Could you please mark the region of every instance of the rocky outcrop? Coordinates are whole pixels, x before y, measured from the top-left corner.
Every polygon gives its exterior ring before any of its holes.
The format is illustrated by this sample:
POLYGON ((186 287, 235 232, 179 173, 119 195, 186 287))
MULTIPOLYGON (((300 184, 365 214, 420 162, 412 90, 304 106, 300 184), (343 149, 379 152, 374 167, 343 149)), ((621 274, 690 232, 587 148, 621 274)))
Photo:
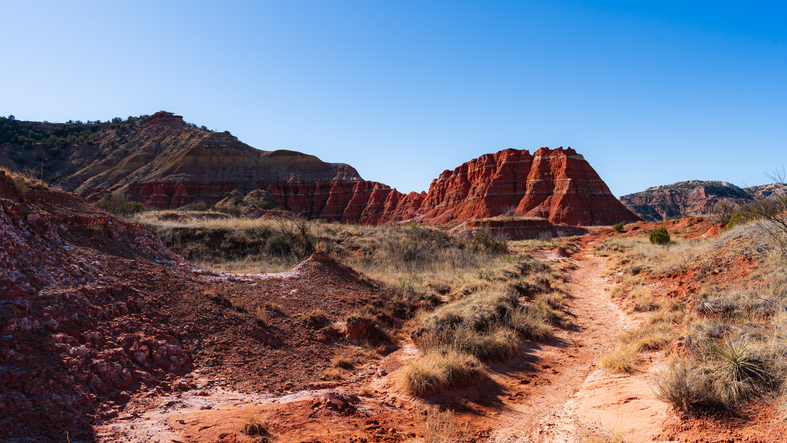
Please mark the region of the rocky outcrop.
POLYGON ((192 363, 170 327, 143 315, 150 307, 143 289, 131 279, 125 280, 112 274, 125 274, 125 278, 153 267, 158 274, 168 264, 186 264, 181 258, 168 250, 141 226, 123 221, 97 209, 72 193, 51 190, 0 170, 0 380, 0 434, 9 439, 43 437, 62 442, 68 430, 74 440, 87 437, 82 432, 91 418, 116 413, 99 406, 126 402, 133 391, 144 385, 153 387, 192 370, 192 363))
POLYGON ((445 171, 430 187, 429 193, 418 211, 420 218, 429 223, 439 223, 477 219, 506 214, 528 217, 541 217, 553 223, 573 225, 602 225, 640 220, 614 197, 606 185, 583 157, 570 148, 559 149, 540 148, 533 156, 526 150, 510 149, 483 156, 466 163, 453 171, 445 171))
POLYGON ((753 202, 753 195, 745 190, 726 182, 718 181, 701 181, 695 180, 650 188, 638 193, 623 196, 619 199, 625 206, 645 220, 650 221, 658 221, 690 215, 707 215, 714 214, 723 205, 734 207, 753 202))
POLYGON ((453 228, 448 233, 470 239, 474 238, 478 230, 487 229, 492 235, 509 240, 520 240, 529 239, 573 236, 586 234, 588 230, 580 227, 561 224, 554 224, 544 219, 512 218, 501 217, 478 221, 474 220, 464 222, 453 228))

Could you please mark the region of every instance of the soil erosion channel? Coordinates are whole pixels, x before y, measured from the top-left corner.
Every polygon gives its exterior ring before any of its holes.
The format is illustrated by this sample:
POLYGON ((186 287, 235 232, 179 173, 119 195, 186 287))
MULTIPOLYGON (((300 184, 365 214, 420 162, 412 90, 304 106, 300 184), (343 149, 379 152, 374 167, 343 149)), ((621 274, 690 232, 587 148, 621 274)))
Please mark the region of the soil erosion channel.
POLYGON ((599 369, 596 363, 601 355, 614 347, 619 334, 638 323, 635 319, 626 315, 610 298, 607 292, 609 285, 601 275, 604 265, 604 259, 581 252, 573 261, 577 267, 569 272, 566 304, 574 326, 568 329, 558 329, 550 343, 528 345, 520 357, 491 373, 493 382, 498 384, 503 406, 489 417, 490 442, 575 442, 596 435, 614 435, 641 441, 648 441, 658 433, 666 416, 667 404, 657 399, 648 383, 652 370, 658 365, 658 357, 654 355, 640 356, 638 370, 630 374, 619 374, 599 369))

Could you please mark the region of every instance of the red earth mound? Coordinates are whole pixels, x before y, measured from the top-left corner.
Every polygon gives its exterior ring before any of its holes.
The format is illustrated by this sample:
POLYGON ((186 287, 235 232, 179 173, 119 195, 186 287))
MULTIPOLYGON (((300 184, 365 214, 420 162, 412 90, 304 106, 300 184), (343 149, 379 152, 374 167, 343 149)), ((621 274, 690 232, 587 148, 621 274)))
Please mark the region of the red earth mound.
POLYGON ((192 369, 199 369, 226 385, 277 390, 300 388, 317 380, 337 353, 356 350, 353 341, 385 340, 384 325, 396 323, 395 314, 407 315, 407 305, 392 303, 392 297, 361 278, 351 270, 319 254, 286 274, 219 275, 196 268, 171 252, 139 225, 128 223, 99 210, 73 194, 36 187, 17 186, 9 175, 0 171, 0 380, 0 436, 63 441, 68 431, 72 440, 92 438, 92 423, 116 415, 123 404, 138 393, 189 389, 192 369), (296 360, 302 363, 295 369, 289 363, 296 360), (351 316, 355 311, 369 314, 351 316))
POLYGON ((473 238, 480 229, 489 229, 490 233, 511 240, 534 239, 545 235, 549 237, 561 237, 581 235, 585 234, 589 231, 583 228, 575 226, 554 224, 542 219, 519 219, 494 218, 478 221, 473 220, 464 222, 451 229, 449 233, 466 238, 473 238))

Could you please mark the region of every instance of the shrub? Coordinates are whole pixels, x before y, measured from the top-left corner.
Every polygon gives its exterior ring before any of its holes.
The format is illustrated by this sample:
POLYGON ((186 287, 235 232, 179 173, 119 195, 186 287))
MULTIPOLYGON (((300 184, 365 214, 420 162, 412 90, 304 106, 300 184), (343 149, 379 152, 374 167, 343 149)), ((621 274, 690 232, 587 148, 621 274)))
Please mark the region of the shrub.
POLYGON ((128 200, 123 192, 116 192, 114 193, 106 194, 94 204, 97 207, 113 214, 121 216, 128 216, 144 211, 144 206, 142 203, 128 200))
POLYGON ((268 432, 265 426, 261 420, 259 415, 255 413, 249 413, 243 417, 243 420, 241 430, 244 434, 251 436, 267 436, 268 432))
POLYGON ((227 214, 233 217, 240 217, 242 213, 240 209, 235 207, 222 207, 218 208, 218 210, 223 213, 227 214))
POLYGON ((713 381, 712 385, 716 402, 728 408, 734 407, 758 395, 769 383, 769 377, 766 371, 765 363, 750 352, 745 342, 741 340, 736 342, 728 338, 723 345, 711 348, 718 357, 721 365, 713 372, 713 381))
POLYGON ((711 392, 711 382, 710 371, 697 361, 692 359, 681 358, 670 361, 667 367, 657 374, 655 381, 655 392, 661 399, 672 403, 675 407, 685 410, 689 410, 708 403, 711 392))
POLYGON ((423 439, 424 443, 447 443, 456 441, 455 435, 458 430, 454 413, 450 410, 440 411, 439 407, 434 406, 425 411, 425 416, 419 416, 419 427, 423 435, 423 439))
POLYGON ((281 234, 276 234, 269 237, 266 241, 264 247, 264 252, 269 255, 274 256, 285 256, 291 254, 293 249, 293 246, 289 237, 281 234))
POLYGON ((345 355, 341 355, 333 358, 331 362, 332 366, 343 369, 352 369, 356 363, 355 359, 354 359, 349 356, 345 355))
POLYGON ((649 238, 650 242, 655 245, 666 245, 670 243, 671 239, 666 227, 660 227, 655 229, 650 233, 649 238))
POLYGON ((620 233, 624 232, 624 227, 623 223, 618 223, 614 225, 613 226, 612 228, 614 232, 620 233))
POLYGON ((507 251, 508 243, 504 236, 494 234, 488 226, 484 226, 477 231, 474 236, 472 242, 476 248, 481 249, 494 253, 501 253, 507 251))
POLYGON ((256 207, 261 210, 269 210, 271 205, 270 206, 270 202, 262 200, 264 201, 261 201, 257 202, 256 207))
POLYGON ((344 376, 343 378, 342 372, 337 369, 333 368, 329 368, 331 369, 327 369, 322 372, 322 379, 325 380, 343 380, 344 376))
POLYGON ((604 368, 616 372, 631 373, 636 365, 636 351, 632 346, 621 345, 603 355, 599 361, 599 364, 604 368))
POLYGON ((656 391, 659 396, 678 407, 686 410, 699 407, 712 407, 733 409, 773 388, 775 378, 767 362, 750 351, 746 342, 742 340, 734 341, 728 337, 723 344, 710 346, 711 354, 706 362, 691 357, 675 359, 656 378, 656 391))
POLYGON ((299 315, 298 318, 306 325, 310 327, 317 328, 321 327, 328 322, 328 318, 327 314, 323 311, 319 309, 314 309, 310 311, 299 315))
POLYGON ((485 369, 478 359, 472 356, 454 349, 446 348, 427 351, 424 356, 409 363, 402 371, 402 383, 404 388, 413 395, 424 396, 439 392, 445 389, 462 387, 472 385, 483 381, 486 377, 485 369))

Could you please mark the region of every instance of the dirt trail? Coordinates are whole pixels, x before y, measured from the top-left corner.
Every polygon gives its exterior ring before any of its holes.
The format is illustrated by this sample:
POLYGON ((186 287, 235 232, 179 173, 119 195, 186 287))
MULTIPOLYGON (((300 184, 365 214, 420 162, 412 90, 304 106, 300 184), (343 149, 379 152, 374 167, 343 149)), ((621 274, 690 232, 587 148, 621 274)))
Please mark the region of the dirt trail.
POLYGON ((649 441, 660 429, 666 414, 667 405, 656 398, 648 384, 650 372, 657 361, 652 355, 640 358, 639 371, 629 375, 612 373, 599 369, 596 364, 598 358, 614 345, 619 334, 637 323, 611 301, 607 292, 609 285, 601 276, 605 260, 589 255, 582 255, 574 259, 577 267, 569 273, 567 307, 575 326, 569 330, 557 330, 553 340, 543 345, 529 345, 521 357, 503 367, 497 368, 492 377, 500 392, 507 394, 499 411, 489 423, 491 430, 489 441, 498 443, 529 442, 574 442, 599 433, 623 436, 635 441, 649 441))

